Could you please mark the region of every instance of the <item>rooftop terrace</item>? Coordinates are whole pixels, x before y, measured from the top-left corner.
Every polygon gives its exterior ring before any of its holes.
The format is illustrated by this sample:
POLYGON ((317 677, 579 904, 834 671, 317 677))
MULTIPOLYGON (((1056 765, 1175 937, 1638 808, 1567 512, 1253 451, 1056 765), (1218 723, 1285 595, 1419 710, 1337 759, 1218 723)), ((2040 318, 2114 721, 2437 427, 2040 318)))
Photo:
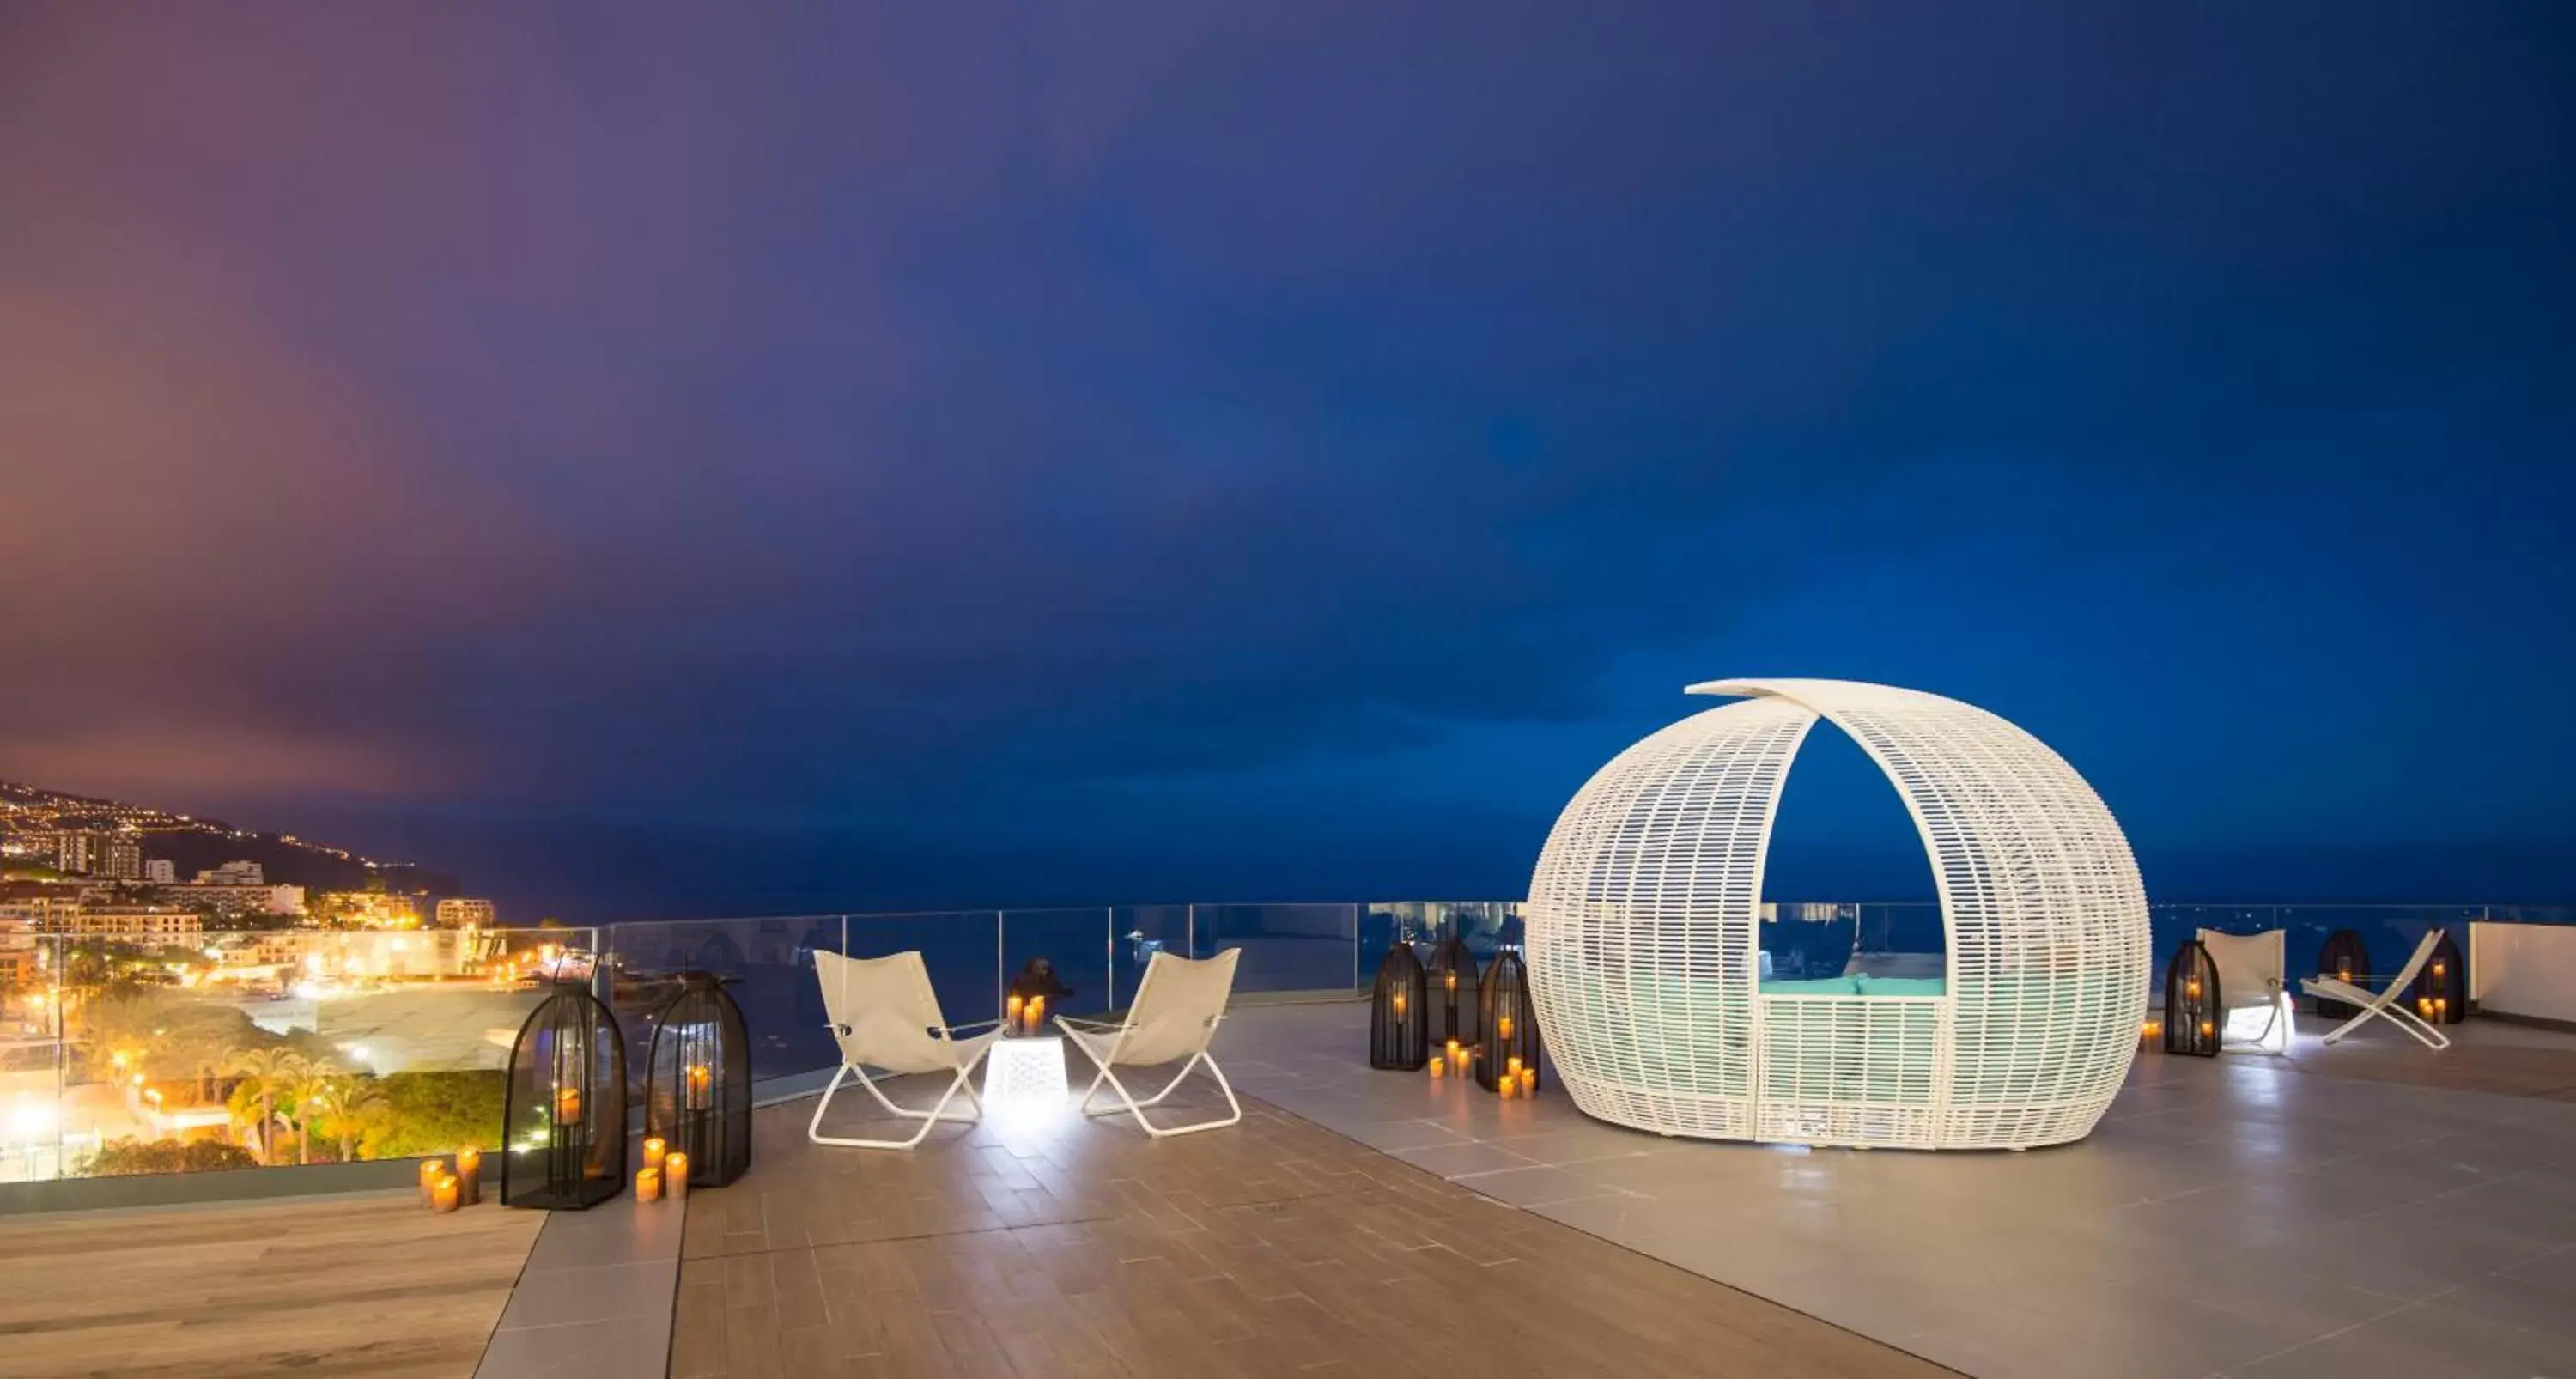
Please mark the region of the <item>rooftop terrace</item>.
MULTIPOLYGON (((2289 1059, 2140 1057, 2105 1122, 2083 1143, 2020 1155, 1817 1150, 1672 1140, 1589 1121, 1558 1094, 1505 1102, 1460 1081, 1366 1068, 1364 1003, 1238 1003, 1215 1047, 1248 1112, 1233 1128, 1153 1142, 1122 1117, 1013 1112, 934 1133, 908 1154, 824 1148, 805 1141, 810 1098, 760 1109, 751 1174, 673 1205, 622 1197, 586 1213, 420 1212, 409 1192, 145 1211, 0 1218, 0 1331, 10 1375, 191 1373, 909 1375, 1412 1373, 2285 1376, 2547 1375, 2576 1353, 2576 1036, 2480 1020, 2454 1027, 2457 1047, 2435 1056, 2389 1030, 2325 1049, 2307 1021, 2289 1059)), ((848 1096, 835 1102, 826 1133, 879 1131, 848 1096)))

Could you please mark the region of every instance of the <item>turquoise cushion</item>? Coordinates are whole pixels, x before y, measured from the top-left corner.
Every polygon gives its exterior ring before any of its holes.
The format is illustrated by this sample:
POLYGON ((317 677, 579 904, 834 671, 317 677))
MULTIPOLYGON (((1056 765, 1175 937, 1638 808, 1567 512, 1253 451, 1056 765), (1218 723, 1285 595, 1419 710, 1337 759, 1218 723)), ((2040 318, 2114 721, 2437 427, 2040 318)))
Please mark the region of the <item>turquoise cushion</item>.
POLYGON ((1856 990, 1854 979, 1848 976, 1818 979, 1775 979, 1758 982, 1758 989, 1762 994, 1808 996, 1835 995, 1852 995, 1856 990))
POLYGON ((1863 995, 1886 996, 1940 996, 1946 993, 1946 980, 1938 977, 1916 978, 1894 978, 1863 975, 1856 979, 1857 989, 1863 995))

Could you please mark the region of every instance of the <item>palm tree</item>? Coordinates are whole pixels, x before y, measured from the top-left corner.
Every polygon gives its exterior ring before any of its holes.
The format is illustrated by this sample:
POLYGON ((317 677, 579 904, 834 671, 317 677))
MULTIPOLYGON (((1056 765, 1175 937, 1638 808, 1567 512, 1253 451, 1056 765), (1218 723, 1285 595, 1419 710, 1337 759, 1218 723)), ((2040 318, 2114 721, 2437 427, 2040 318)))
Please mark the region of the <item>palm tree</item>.
POLYGON ((337 1077, 337 1070, 326 1063, 300 1059, 300 1066, 286 1086, 292 1119, 297 1133, 297 1163, 301 1166, 310 1164, 309 1148, 313 1132, 324 1113, 321 1108, 327 1094, 337 1077))
POLYGON ((312 1120, 336 1135, 339 1145, 339 1162, 354 1162, 356 1142, 368 1114, 387 1105, 386 1096, 369 1079, 350 1077, 333 1077, 325 1080, 305 1103, 312 1120))
POLYGON ((278 1095, 289 1092, 293 1083, 309 1073, 311 1061, 283 1045, 235 1050, 225 1061, 225 1071, 243 1079, 241 1090, 255 1097, 259 1109, 257 1126, 261 1162, 274 1163, 273 1140, 278 1095))
POLYGON ((289 1108, 289 1117, 296 1127, 296 1166, 313 1162, 314 1122, 323 1119, 317 1108, 332 1080, 332 1067, 308 1061, 295 1077, 286 1084, 286 1104, 289 1108))

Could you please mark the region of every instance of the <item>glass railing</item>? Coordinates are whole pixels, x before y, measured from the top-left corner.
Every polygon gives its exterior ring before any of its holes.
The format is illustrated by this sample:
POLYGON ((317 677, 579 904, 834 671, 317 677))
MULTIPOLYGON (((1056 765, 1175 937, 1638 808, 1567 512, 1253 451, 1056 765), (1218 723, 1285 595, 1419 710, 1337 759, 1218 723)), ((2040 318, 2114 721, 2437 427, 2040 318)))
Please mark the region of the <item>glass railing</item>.
POLYGON ((588 976, 597 942, 594 930, 201 930, 165 918, 158 931, 38 935, 9 968, 17 978, 0 991, 0 1182, 339 1162, 440 1152, 465 1142, 497 1143, 502 1075, 512 1038, 550 980, 588 976))
POLYGON ((2369 974, 2384 978, 2396 974, 2430 928, 2443 927, 2464 954, 2470 950, 2469 923, 2490 918, 2512 922, 2566 923, 2567 918, 2524 917, 2505 913, 2507 906, 2378 904, 2336 905, 2182 905, 2151 905, 2155 962, 2151 980, 2161 983, 2164 965, 2178 948, 2202 929, 2241 936, 2280 928, 2285 934, 2288 971, 2294 975, 2317 973, 2319 952, 2332 934, 2349 929, 2361 938, 2369 959, 2369 974))
MULTIPOLYGON (((585 982, 613 1007, 639 1068, 658 1008, 688 970, 722 975, 748 1016, 756 1084, 821 1073, 838 1061, 813 973, 817 951, 864 957, 920 950, 947 1020, 960 1025, 996 1017, 1009 981, 1035 958, 1051 963, 1064 990, 1053 1010, 1093 1015, 1124 1007, 1156 951, 1199 957, 1239 949, 1238 994, 1350 993, 1366 987, 1390 943, 1460 937, 1482 958, 1521 942, 1524 906, 1512 900, 1288 904, 1176 904, 628 922, 596 929, 378 930, 275 929, 32 936, 0 949, 0 1184, 62 1177, 304 1165, 424 1155, 498 1142, 503 1070, 514 1034, 551 979, 585 982)), ((2249 904, 2152 906, 2155 967, 2196 930, 2287 930, 2292 971, 2309 971, 2330 932, 2356 930, 2382 975, 2400 965, 2429 925, 2449 927, 2465 952, 2470 920, 2576 924, 2576 907, 2249 904)), ((1781 977, 1840 974, 1851 963, 1937 968, 1944 941, 1939 911, 1930 902, 1766 904, 1760 942, 1781 977)))

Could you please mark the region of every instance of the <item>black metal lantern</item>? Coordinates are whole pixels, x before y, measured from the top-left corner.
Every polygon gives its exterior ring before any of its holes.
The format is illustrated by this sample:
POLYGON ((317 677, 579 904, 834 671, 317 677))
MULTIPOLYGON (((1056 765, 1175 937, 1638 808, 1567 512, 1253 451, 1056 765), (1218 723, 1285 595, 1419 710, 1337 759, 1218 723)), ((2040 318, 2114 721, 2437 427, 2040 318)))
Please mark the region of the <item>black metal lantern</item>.
POLYGON ((1517 1077, 1516 1096, 1534 1093, 1539 1085, 1540 1039, 1523 963, 1514 950, 1499 949, 1486 973, 1477 997, 1476 1016, 1481 1033, 1474 1062, 1476 1079, 1486 1090, 1499 1090, 1504 1077, 1517 1077))
POLYGON ((1470 1047, 1477 1042, 1479 1029, 1480 983, 1477 959, 1455 932, 1435 947, 1426 975, 1429 1024, 1427 1038, 1434 1047, 1444 1048, 1451 1039, 1470 1047))
POLYGON ((2204 945, 2196 939, 2186 941, 2176 952, 2167 969, 2164 988, 2161 1038, 2164 1053, 2212 1058, 2220 1051, 2223 1019, 2218 971, 2214 960, 2204 945))
POLYGON ((505 1088, 504 1145, 500 1168, 500 1199, 505 1206, 581 1210, 612 1198, 622 1190, 626 1155, 627 1109, 626 1061, 621 1034, 610 1010, 580 984, 558 984, 523 1025, 513 1045, 505 1088))
MULTIPOLYGON (((2348 928, 2333 931, 2321 947, 2318 962, 2319 974, 2366 988, 2372 977, 2367 947, 2358 932, 2348 928)), ((2359 1014, 2358 1008, 2347 1003, 2319 997, 2316 1002, 2316 1013, 2323 1018, 2344 1019, 2359 1014)))
POLYGON ((686 1153, 688 1187, 717 1187, 730 1183, 748 1169, 751 1159, 751 1084, 748 1029, 741 1008, 725 990, 725 980, 707 971, 684 973, 678 992, 658 1010, 647 1060, 645 1120, 646 1136, 662 1138, 667 1152, 686 1153))
POLYGON ((2425 1022, 2437 1025, 2464 1021, 2468 1012, 2466 967, 2455 941, 2445 929, 2407 995, 2408 1006, 2425 1022))
POLYGON ((1376 977, 1371 1008, 1370 1067, 1380 1069, 1420 1070, 1429 1061, 1431 1013, 1425 972, 1409 941, 1399 935, 1389 948, 1376 977))

